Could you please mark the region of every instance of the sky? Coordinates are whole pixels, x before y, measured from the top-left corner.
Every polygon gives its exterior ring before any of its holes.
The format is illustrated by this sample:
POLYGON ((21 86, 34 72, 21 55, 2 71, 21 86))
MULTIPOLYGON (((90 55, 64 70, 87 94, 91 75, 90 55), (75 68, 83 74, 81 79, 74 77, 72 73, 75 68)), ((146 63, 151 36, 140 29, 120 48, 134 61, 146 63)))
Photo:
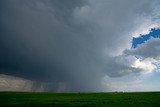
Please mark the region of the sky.
POLYGON ((1 0, 0 3, 0 91, 26 91, 43 92, 41 91, 50 92, 94 92, 131 91, 160 91, 160 74, 159 72, 160 64, 160 1, 158 0, 113 0, 1 0))
POLYGON ((137 48, 138 46, 138 45, 142 44, 148 40, 152 38, 160 38, 160 29, 157 29, 153 28, 149 30, 151 31, 147 34, 143 35, 140 34, 140 37, 133 37, 132 44, 132 48, 137 48))

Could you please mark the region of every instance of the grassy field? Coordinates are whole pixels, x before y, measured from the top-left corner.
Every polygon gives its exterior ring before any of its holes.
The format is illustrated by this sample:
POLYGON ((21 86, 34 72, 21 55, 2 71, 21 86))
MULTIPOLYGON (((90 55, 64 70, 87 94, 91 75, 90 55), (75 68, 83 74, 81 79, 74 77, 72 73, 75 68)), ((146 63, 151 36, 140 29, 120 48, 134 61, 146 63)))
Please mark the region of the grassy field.
POLYGON ((160 92, 132 93, 32 93, 14 92, 0 92, 0 107, 160 107, 160 92))

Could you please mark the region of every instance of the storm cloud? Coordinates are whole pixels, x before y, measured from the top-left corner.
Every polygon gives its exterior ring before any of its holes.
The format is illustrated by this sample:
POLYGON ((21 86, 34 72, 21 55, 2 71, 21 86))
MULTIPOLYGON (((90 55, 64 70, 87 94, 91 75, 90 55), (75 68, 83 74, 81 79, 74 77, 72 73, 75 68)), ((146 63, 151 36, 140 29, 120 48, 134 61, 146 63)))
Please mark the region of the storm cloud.
MULTIPOLYGON (((111 77, 119 77, 127 75, 137 70, 137 69, 126 64, 125 58, 119 59, 124 50, 131 47, 132 36, 139 30, 142 25, 147 22, 151 25, 158 21, 159 14, 155 12, 159 10, 159 6, 153 6, 153 4, 158 4, 159 2, 155 0, 151 1, 144 0, 138 1, 140 0, 123 0, 119 1, 113 0, 47 0, 1 0, 0 3, 0 73, 3 74, 24 78, 31 81, 48 82, 52 82, 53 87, 62 82, 65 85, 57 87, 62 87, 67 91, 102 91, 105 89, 101 83, 103 77, 107 75, 111 77)), ((54 88, 51 88, 50 91, 58 91, 54 88)))

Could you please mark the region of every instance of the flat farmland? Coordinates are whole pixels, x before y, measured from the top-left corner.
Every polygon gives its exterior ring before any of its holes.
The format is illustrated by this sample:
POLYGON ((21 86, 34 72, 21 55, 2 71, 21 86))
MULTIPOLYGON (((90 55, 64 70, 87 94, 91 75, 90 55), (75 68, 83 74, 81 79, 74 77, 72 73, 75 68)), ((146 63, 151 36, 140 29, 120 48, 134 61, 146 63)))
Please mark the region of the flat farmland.
POLYGON ((25 92, 0 92, 0 107, 160 107, 160 92, 142 92, 124 93, 119 93, 115 92, 111 93, 43 93, 25 92))

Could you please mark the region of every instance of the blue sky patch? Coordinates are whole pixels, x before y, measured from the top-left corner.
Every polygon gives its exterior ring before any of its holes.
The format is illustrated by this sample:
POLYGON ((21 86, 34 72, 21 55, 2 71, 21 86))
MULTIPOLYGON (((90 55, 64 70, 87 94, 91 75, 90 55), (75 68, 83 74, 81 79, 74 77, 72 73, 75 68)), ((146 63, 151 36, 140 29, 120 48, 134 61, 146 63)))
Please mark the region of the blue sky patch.
POLYGON ((156 29, 154 28, 152 29, 151 29, 150 33, 145 35, 140 35, 140 37, 133 37, 132 42, 132 48, 137 48, 138 46, 151 38, 160 38, 160 29, 156 29))

